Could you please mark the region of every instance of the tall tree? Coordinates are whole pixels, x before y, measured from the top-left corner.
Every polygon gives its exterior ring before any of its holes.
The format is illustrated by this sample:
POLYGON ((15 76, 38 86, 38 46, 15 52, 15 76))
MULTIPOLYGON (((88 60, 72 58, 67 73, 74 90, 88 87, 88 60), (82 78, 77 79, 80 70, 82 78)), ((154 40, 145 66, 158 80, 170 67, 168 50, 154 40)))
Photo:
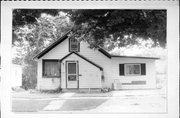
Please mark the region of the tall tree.
POLYGON ((156 46, 158 43, 160 46, 165 47, 166 43, 166 10, 69 10, 68 13, 73 21, 74 21, 76 26, 75 29, 80 35, 85 34, 88 36, 90 35, 94 38, 90 39, 94 41, 91 41, 96 45, 103 45, 103 43, 107 40, 105 39, 110 39, 115 42, 119 40, 119 46, 122 46, 136 43, 135 40, 138 37, 145 39, 145 40, 150 38, 154 40, 156 46))
POLYGON ((150 38, 154 40, 155 44, 155 46, 158 45, 165 47, 166 45, 166 10, 121 10, 113 9, 109 10, 105 9, 101 10, 82 10, 84 9, 76 10, 72 10, 42 9, 17 9, 13 11, 13 27, 20 26, 26 24, 31 24, 37 22, 37 18, 39 18, 41 13, 45 13, 50 14, 55 16, 61 11, 65 13, 75 24, 74 26, 74 30, 76 33, 77 37, 86 37, 87 40, 88 38, 89 43, 96 47, 98 45, 103 46, 104 44, 107 40, 111 40, 111 42, 119 42, 119 46, 125 46, 130 44, 134 44, 136 43, 134 39, 138 37, 140 37, 146 40, 150 38))

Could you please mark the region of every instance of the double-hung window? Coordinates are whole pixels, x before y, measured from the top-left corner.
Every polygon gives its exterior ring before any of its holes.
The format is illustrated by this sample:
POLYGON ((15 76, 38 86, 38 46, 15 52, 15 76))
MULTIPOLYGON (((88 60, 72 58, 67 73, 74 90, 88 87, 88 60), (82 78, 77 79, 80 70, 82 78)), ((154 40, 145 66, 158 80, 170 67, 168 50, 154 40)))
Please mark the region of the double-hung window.
POLYGON ((58 60, 43 60, 43 77, 60 77, 60 68, 59 70, 60 64, 59 66, 58 60))

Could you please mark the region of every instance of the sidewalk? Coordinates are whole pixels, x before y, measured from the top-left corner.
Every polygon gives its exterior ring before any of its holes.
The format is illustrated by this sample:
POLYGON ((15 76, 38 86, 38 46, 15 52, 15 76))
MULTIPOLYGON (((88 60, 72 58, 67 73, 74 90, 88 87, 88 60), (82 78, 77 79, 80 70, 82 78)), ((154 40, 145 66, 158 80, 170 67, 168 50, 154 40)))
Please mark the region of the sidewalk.
POLYGON ((153 90, 127 90, 113 91, 105 93, 84 93, 70 92, 50 94, 46 93, 30 93, 29 91, 21 92, 12 92, 12 98, 15 99, 30 99, 45 100, 49 100, 66 99, 80 99, 78 98, 85 99, 98 99, 117 97, 123 98, 132 97, 142 97, 147 96, 145 97, 152 96, 162 96, 166 97, 166 93, 161 90, 157 89, 153 90))

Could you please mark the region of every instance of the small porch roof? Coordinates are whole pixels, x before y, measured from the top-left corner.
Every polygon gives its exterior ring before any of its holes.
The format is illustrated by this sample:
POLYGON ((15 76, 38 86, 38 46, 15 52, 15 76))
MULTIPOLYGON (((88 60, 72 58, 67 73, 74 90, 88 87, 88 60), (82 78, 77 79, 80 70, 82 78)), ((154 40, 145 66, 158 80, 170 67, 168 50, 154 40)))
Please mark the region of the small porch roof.
POLYGON ((91 61, 85 57, 75 52, 71 52, 59 60, 61 61, 61 62, 69 56, 73 54, 77 55, 78 56, 86 61, 100 69, 102 72, 103 70, 104 69, 95 63, 91 61))

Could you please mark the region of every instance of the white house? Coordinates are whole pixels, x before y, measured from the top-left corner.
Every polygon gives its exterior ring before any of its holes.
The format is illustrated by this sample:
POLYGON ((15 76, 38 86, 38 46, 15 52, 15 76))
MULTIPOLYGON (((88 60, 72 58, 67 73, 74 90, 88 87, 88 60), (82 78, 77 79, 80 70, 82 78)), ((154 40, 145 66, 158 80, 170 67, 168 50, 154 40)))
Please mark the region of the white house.
MULTIPOLYGON (((88 48, 89 44, 83 40, 79 43, 71 37, 68 36, 68 33, 67 33, 33 58, 37 60, 38 64, 37 88, 43 90, 52 90, 60 87, 63 89, 67 89, 102 88, 106 87, 111 88, 113 87, 113 84, 118 82, 118 89, 149 89, 156 88, 155 69, 155 60, 159 58, 147 57, 123 56, 115 55, 111 55, 102 48, 96 50, 88 48)), ((114 86, 116 89, 116 83, 114 86)))

